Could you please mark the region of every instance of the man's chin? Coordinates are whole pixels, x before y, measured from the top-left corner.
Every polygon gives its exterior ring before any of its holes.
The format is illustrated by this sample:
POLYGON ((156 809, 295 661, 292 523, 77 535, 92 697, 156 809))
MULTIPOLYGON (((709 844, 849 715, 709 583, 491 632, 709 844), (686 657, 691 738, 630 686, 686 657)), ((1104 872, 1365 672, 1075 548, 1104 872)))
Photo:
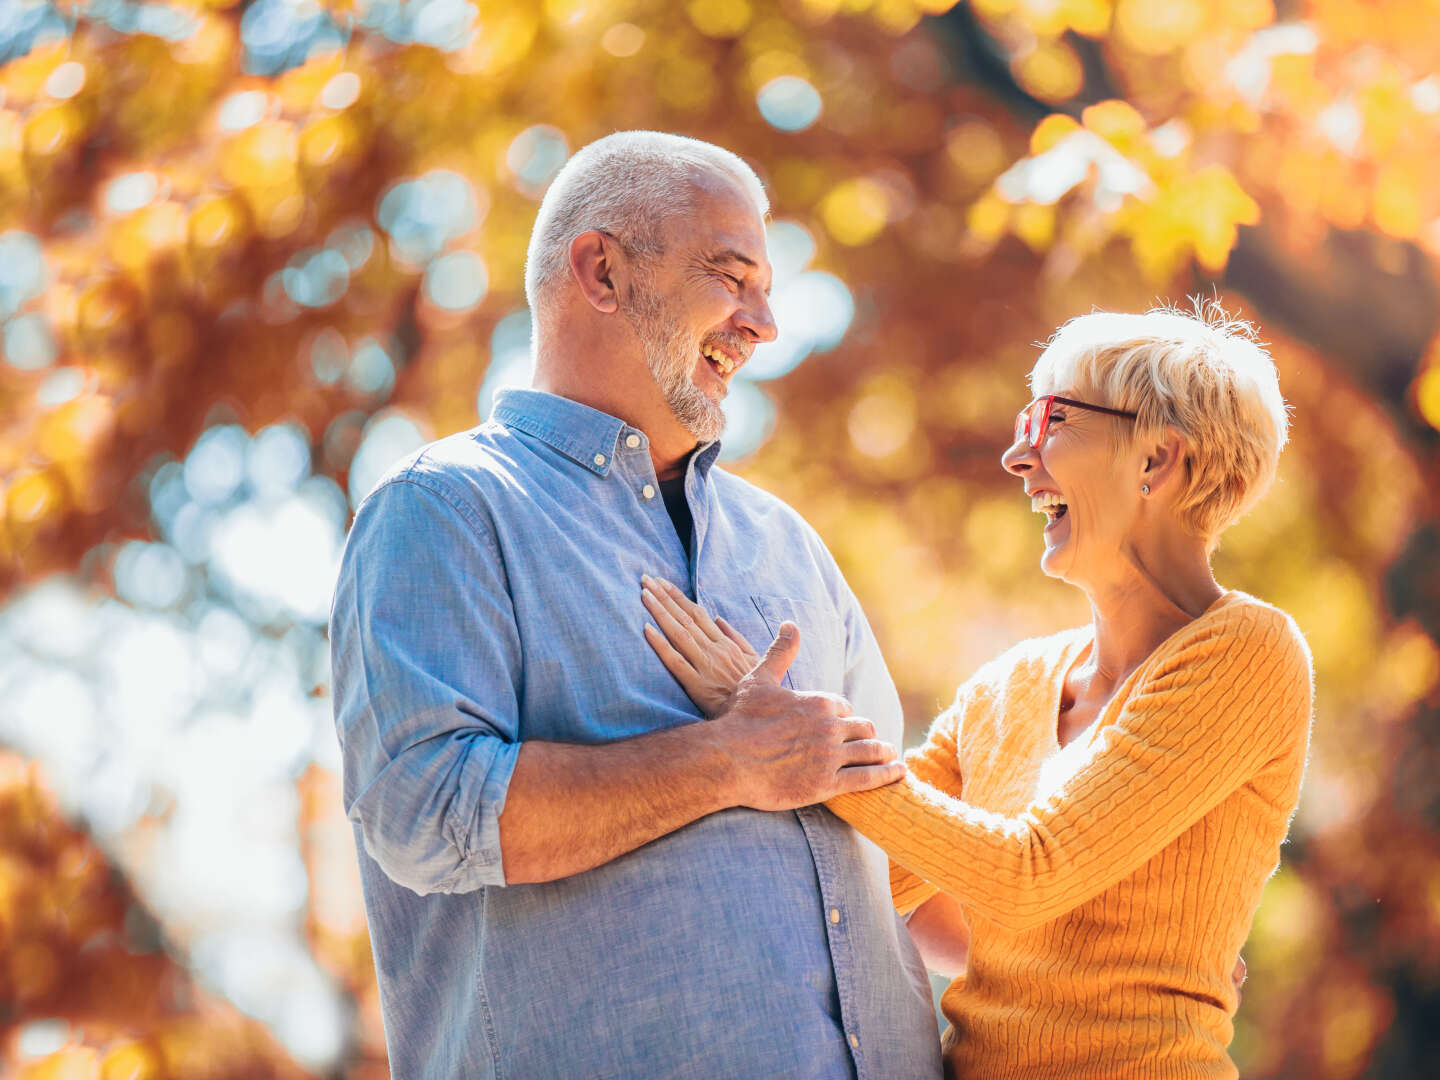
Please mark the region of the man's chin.
POLYGON ((723 433, 726 421, 725 415, 717 402, 709 401, 709 407, 688 416, 677 410, 676 416, 691 435, 701 443, 708 443, 718 440, 723 433))
POLYGON ((688 431, 701 443, 708 443, 716 441, 722 436, 725 425, 725 419, 723 414, 714 420, 686 426, 688 431))

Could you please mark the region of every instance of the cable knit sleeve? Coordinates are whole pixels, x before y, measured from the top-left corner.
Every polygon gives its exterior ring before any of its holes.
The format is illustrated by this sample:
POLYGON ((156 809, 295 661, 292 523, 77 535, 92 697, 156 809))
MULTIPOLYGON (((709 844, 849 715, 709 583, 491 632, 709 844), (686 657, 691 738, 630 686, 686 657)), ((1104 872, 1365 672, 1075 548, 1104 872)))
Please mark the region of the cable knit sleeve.
POLYGON ((1215 617, 1202 617, 1161 646, 1136 674, 1119 713, 1099 730, 1091 756, 1059 792, 1012 818, 974 807, 920 774, 870 792, 839 796, 826 805, 881 846, 904 868, 961 899, 968 909, 1014 931, 1030 928, 1062 915, 1135 871, 1279 755, 1303 754, 1311 710, 1310 658, 1302 637, 1287 615, 1255 602, 1225 608, 1215 617))
MULTIPOLYGON (((904 758, 908 773, 937 790, 958 800, 962 795, 962 778, 958 757, 957 727, 962 716, 967 686, 962 686, 958 692, 955 703, 934 720, 923 744, 908 751, 904 758)), ((892 859, 889 867, 893 905, 903 914, 908 914, 936 893, 938 888, 892 859)))

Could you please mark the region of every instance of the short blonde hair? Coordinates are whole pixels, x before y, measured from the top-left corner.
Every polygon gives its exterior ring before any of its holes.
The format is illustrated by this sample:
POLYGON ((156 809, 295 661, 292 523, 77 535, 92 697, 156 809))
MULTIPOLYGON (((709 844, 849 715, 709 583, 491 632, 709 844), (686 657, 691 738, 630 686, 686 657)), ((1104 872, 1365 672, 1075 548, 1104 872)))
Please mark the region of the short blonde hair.
POLYGON ((1214 544, 1221 532, 1251 508, 1268 489, 1288 434, 1288 411, 1279 389, 1275 365, 1249 322, 1229 316, 1217 301, 1196 301, 1193 313, 1163 306, 1141 314, 1093 313, 1069 320, 1047 343, 1029 378, 1034 394, 1064 393, 1139 414, 1134 425, 1121 421, 1139 441, 1162 440, 1167 427, 1174 427, 1186 443, 1184 487, 1175 506, 1186 530, 1214 544))

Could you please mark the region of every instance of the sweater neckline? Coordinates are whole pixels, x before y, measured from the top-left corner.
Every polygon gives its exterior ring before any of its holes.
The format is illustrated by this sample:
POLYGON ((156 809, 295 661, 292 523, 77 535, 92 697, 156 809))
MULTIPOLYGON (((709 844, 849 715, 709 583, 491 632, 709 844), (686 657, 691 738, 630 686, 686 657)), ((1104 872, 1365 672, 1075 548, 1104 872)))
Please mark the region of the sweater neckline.
POLYGON ((1063 697, 1065 679, 1084 653, 1093 646, 1095 634, 1093 622, 1074 629, 1068 634, 1050 674, 1050 695, 1046 726, 1046 740, 1051 754, 1089 744, 1100 730, 1110 723, 1112 711, 1124 705, 1140 675, 1182 635, 1193 631, 1196 626, 1229 605, 1231 601, 1248 597, 1241 591, 1227 589, 1197 616, 1176 629, 1147 655, 1121 684, 1089 726, 1063 747, 1058 739, 1059 707, 1063 697))

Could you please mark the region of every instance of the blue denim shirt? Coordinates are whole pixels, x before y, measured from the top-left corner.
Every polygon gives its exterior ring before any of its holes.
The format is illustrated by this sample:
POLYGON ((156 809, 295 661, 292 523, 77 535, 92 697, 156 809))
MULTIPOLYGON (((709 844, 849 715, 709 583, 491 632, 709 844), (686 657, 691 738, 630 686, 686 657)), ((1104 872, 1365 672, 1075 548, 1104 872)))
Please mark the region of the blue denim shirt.
POLYGON ((782 502, 714 465, 718 443, 692 454, 684 488, 695 521, 691 551, 684 551, 667 514, 643 432, 576 402, 535 391, 511 391, 498 398, 491 422, 432 444, 394 468, 359 507, 343 558, 331 623, 336 720, 343 751, 345 806, 355 831, 392 1071, 397 1080, 420 1078, 844 1078, 903 1080, 940 1075, 938 1040, 927 977, 904 927, 890 905, 886 856, 820 806, 779 814, 738 808, 708 816, 603 866, 553 883, 506 885, 497 825, 520 745, 526 738, 592 745, 697 721, 697 711, 642 638, 641 573, 666 575, 762 647, 786 618, 802 627, 802 649, 787 678, 793 687, 841 692, 893 743, 902 738, 899 701, 865 618, 816 532, 782 502))

